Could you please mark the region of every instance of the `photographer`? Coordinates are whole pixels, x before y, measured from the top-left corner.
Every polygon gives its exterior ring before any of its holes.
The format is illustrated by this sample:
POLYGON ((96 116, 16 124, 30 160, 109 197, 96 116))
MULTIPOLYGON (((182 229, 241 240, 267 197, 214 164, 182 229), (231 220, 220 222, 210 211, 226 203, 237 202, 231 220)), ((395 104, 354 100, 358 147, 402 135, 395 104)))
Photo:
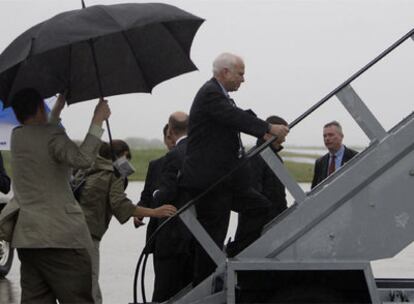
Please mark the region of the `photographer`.
MULTIPOLYGON (((126 176, 121 175, 115 171, 112 161, 111 148, 108 143, 104 142, 99 150, 99 154, 95 162, 91 168, 82 172, 78 172, 77 176, 84 179, 79 195, 79 202, 83 210, 94 244, 92 256, 92 275, 93 295, 95 299, 95 303, 102 303, 102 298, 99 286, 99 251, 100 241, 108 228, 110 221, 113 215, 122 225, 131 217, 154 217, 159 218, 171 216, 175 213, 176 209, 174 206, 166 205, 154 209, 137 206, 127 197, 124 191, 127 184, 126 176)), ((121 160, 125 161, 131 159, 131 154, 128 146, 123 140, 114 140, 112 148, 117 164, 121 160)))

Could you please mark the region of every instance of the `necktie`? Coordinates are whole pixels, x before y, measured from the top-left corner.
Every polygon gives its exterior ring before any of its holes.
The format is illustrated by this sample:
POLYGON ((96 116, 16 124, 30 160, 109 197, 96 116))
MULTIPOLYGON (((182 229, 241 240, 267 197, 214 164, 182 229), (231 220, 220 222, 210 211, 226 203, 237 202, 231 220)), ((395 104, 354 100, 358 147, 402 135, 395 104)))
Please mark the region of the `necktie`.
POLYGON ((328 169, 328 176, 332 174, 334 171, 335 173, 335 162, 336 156, 335 154, 331 155, 330 160, 330 161, 328 169))
MULTIPOLYGON (((238 153, 238 158, 240 158, 244 157, 245 151, 245 149, 242 142, 240 132, 237 133, 238 137, 239 146, 238 153)), ((233 107, 237 107, 233 99, 232 98, 228 98, 229 102, 231 103, 233 107)))

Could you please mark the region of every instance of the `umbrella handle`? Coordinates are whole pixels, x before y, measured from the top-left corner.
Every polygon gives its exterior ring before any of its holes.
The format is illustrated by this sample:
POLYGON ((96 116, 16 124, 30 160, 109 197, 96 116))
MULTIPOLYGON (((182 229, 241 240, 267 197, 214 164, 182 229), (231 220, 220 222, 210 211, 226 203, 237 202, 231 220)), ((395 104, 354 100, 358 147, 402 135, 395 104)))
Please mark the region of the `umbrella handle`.
POLYGON ((107 130, 108 132, 109 141, 111 154, 112 160, 113 161, 117 160, 116 159, 113 149, 113 144, 111 131, 109 123, 109 121, 107 118, 105 121, 107 130))

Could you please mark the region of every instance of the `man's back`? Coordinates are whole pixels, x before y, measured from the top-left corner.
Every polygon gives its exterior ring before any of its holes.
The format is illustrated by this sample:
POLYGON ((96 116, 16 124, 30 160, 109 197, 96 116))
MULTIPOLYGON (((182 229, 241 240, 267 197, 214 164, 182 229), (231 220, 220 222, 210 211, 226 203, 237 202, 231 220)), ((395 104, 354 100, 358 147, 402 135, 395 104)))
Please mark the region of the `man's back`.
POLYGON ((8 229, 6 237, 11 236, 12 246, 17 249, 21 264, 20 269, 22 296, 21 303, 94 303, 92 292, 92 268, 90 250, 93 245, 82 210, 76 201, 69 184, 70 168, 86 168, 91 166, 97 155, 103 130, 101 126, 110 115, 110 110, 105 100, 100 100, 95 109, 88 132, 80 147, 69 139, 63 129, 58 126, 59 118, 65 104, 64 95, 59 95, 48 117, 42 95, 34 88, 26 88, 15 93, 11 102, 16 117, 23 126, 13 129, 11 141, 11 164, 13 172, 13 198, 6 206, 0 216, 0 226, 9 225, 11 216, 18 215, 13 229, 8 229))
POLYGON ((213 78, 204 84, 200 89, 195 98, 190 111, 187 156, 184 163, 183 172, 183 186, 191 188, 203 189, 228 172, 237 164, 240 144, 238 136, 239 131, 244 132, 259 137, 264 135, 268 127, 266 123, 238 108, 233 105, 228 97, 225 96, 217 80, 213 78))
MULTIPOLYGON (((273 218, 282 212, 287 208, 287 204, 285 187, 279 179, 266 163, 260 155, 256 155, 255 157, 251 159, 249 166, 251 171, 251 183, 252 187, 260 193, 264 195, 272 204, 269 210, 269 219, 273 218)), ((265 142, 260 139, 257 144, 257 148, 258 147, 265 142)), ((273 148, 272 150, 276 156, 283 162, 281 158, 273 148)))
MULTIPOLYGON (((159 232, 154 243, 154 251, 156 278, 154 286, 154 302, 163 302, 167 300, 191 282, 193 265, 192 254, 192 235, 178 217, 170 220, 159 232)), ((178 188, 178 179, 187 148, 187 139, 183 138, 177 143, 175 147, 166 154, 161 176, 158 190, 154 193, 154 201, 159 205, 166 203, 170 203, 179 208, 187 202, 186 198, 178 188)))
MULTIPOLYGON (((150 208, 155 208, 159 206, 154 202, 153 195, 154 191, 158 189, 161 173, 162 168, 165 161, 165 155, 149 162, 144 188, 141 194, 140 199, 138 206, 150 208)), ((159 219, 154 218, 150 218, 147 228, 146 233, 146 241, 148 241, 151 235, 154 233, 158 226, 159 219)), ((152 243, 150 247, 146 248, 148 253, 154 253, 154 244, 152 243)))
MULTIPOLYGON (((170 203, 177 207, 178 209, 188 202, 181 197, 178 188, 178 179, 187 147, 187 139, 182 139, 179 144, 166 154, 166 159, 163 167, 158 191, 154 195, 154 200, 158 206, 166 203, 170 203)), ((192 238, 187 229, 179 218, 171 219, 168 228, 162 229, 157 237, 155 249, 158 257, 167 257, 173 254, 179 254, 188 253, 188 246, 187 241, 192 238)))
POLYGON ((15 129, 12 134, 11 157, 11 164, 14 175, 13 185, 14 197, 20 208, 19 216, 15 228, 12 245, 17 248, 83 248, 87 246, 90 239, 86 224, 81 208, 74 198, 69 184, 70 166, 81 168, 88 167, 93 161, 99 147, 100 141, 96 136, 88 135, 81 149, 68 138, 63 129, 55 125, 41 125, 23 126, 15 129))
POLYGON ((172 203, 178 208, 182 206, 177 205, 176 201, 178 193, 178 178, 181 174, 182 166, 185 158, 187 147, 187 138, 183 138, 176 146, 165 155, 165 159, 160 175, 159 183, 157 191, 154 196, 154 200, 157 206, 167 203, 172 203))

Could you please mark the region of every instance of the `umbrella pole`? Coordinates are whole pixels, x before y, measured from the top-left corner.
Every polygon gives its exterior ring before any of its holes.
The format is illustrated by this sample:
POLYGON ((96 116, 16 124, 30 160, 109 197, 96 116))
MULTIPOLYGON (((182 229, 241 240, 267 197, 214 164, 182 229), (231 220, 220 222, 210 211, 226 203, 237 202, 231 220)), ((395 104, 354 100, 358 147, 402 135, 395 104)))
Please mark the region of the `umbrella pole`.
MULTIPOLYGON (((99 94, 102 99, 104 98, 103 93, 102 86, 99 75, 99 71, 97 62, 96 58, 96 54, 94 46, 92 39, 89 42, 91 48, 92 56, 94 64, 97 80, 98 84, 99 94)), ((108 118, 105 121, 109 139, 110 148, 112 160, 115 161, 116 159, 113 149, 113 147, 112 136, 108 118)), ((86 8, 84 0, 81 0, 83 10, 85 8, 86 8)))
MULTIPOLYGON (((92 38, 91 40, 90 38, 89 43, 91 48, 92 56, 94 64, 98 86, 100 98, 102 99, 104 98, 103 93, 102 86, 99 75, 99 70, 96 58, 96 53, 92 38)), ((115 161, 116 159, 113 149, 113 147, 112 136, 108 118, 105 121, 109 139, 110 149, 111 153, 112 161, 115 161)), ((82 8, 82 9, 86 8, 86 6, 84 0, 81 0, 82 8)))
MULTIPOLYGON (((98 87, 100 98, 102 99, 104 98, 102 86, 99 74, 99 70, 97 61, 95 49, 92 38, 91 40, 90 38, 89 42, 91 49, 92 56, 94 64, 98 87)), ((117 160, 113 149, 113 145, 112 136, 108 119, 105 120, 108 133, 110 148, 112 160, 113 161, 117 160)), ((83 1, 82 2, 84 5, 83 1)))
POLYGON ((111 152, 113 162, 114 160, 115 162, 115 157, 112 146, 112 136, 110 127, 109 122, 109 121, 107 118, 105 121, 109 139, 111 152))

